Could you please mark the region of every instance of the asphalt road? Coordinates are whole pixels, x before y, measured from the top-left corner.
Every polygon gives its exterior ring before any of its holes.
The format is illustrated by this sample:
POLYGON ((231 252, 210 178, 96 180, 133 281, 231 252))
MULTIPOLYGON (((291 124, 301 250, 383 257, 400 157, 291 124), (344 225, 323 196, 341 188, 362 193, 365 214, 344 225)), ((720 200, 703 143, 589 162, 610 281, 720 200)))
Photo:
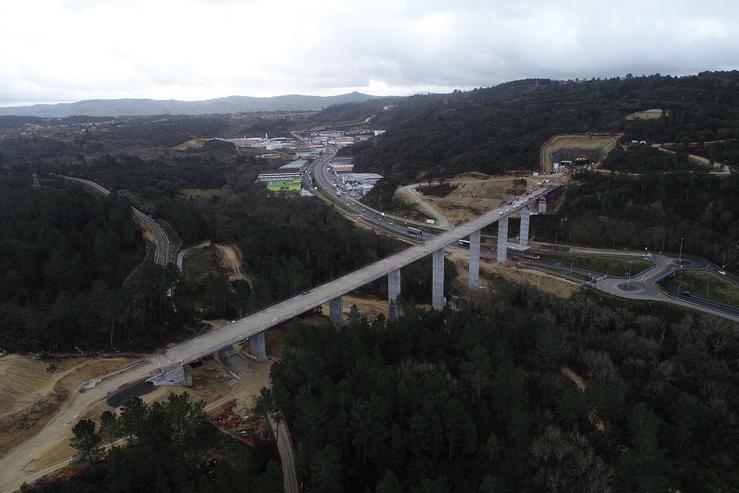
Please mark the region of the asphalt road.
POLYGON ((362 203, 345 193, 340 194, 335 184, 335 178, 328 169, 328 165, 337 151, 333 150, 328 152, 325 156, 311 164, 304 172, 303 181, 307 189, 320 198, 332 204, 340 204, 339 209, 343 208, 344 212, 350 214, 356 219, 365 223, 377 230, 387 233, 392 236, 413 242, 422 241, 433 236, 430 232, 422 231, 420 236, 408 232, 408 226, 417 227, 426 227, 413 221, 406 221, 375 210, 362 203), (330 199, 324 197, 311 181, 311 175, 315 178, 316 184, 330 195, 330 199))
POLYGON ((659 286, 659 282, 682 269, 693 270, 702 270, 718 275, 719 268, 703 259, 687 258, 682 259, 669 255, 652 253, 572 247, 569 253, 634 257, 645 258, 653 262, 653 266, 629 279, 604 275, 576 267, 572 268, 573 273, 591 277, 593 281, 584 281, 580 278, 567 275, 568 265, 554 262, 524 259, 521 263, 531 267, 547 271, 553 267, 563 272, 551 272, 549 273, 566 277, 581 284, 588 285, 606 293, 628 299, 666 302, 705 312, 734 321, 739 321, 739 307, 729 305, 693 295, 688 296, 677 293, 669 293, 659 286))
MULTIPOLYGON (((154 239, 155 252, 154 253, 154 263, 164 266, 171 261, 170 248, 170 241, 168 236, 162 227, 152 218, 133 206, 132 210, 136 219, 143 227, 149 231, 154 239)), ((58 175, 65 180, 76 182, 92 190, 105 196, 110 195, 110 191, 101 185, 93 181, 69 176, 58 175)))

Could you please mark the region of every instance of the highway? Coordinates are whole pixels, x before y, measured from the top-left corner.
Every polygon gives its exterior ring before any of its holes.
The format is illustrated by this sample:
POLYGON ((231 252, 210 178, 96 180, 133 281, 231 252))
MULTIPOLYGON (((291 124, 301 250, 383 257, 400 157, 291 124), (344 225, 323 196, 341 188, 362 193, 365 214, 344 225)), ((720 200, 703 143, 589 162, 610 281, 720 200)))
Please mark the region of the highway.
MULTIPOLYGON (((666 302, 701 311, 734 321, 739 321, 739 308, 695 296, 673 295, 662 290, 658 282, 680 269, 679 259, 667 255, 653 254, 651 259, 656 265, 628 282, 624 279, 602 275, 574 267, 572 272, 596 278, 598 282, 588 282, 565 273, 551 271, 548 267, 556 267, 552 263, 523 260, 523 264, 556 276, 565 277, 584 285, 589 285, 609 294, 629 299, 666 302)), ((321 159, 313 163, 304 173, 303 179, 306 187, 318 196, 327 201, 341 204, 353 217, 378 230, 407 241, 417 242, 430 239, 434 235, 424 231, 421 238, 408 233, 407 224, 400 224, 403 220, 377 211, 343 193, 339 195, 330 172, 327 168, 336 151, 331 151, 321 159), (312 184, 310 179, 311 173, 318 185, 331 195, 331 199, 324 197, 312 184)), ((625 256, 623 255, 644 256, 644 252, 633 252, 615 251, 587 248, 570 248, 570 252, 584 254, 625 256)), ((683 267, 694 269, 701 269, 716 273, 719 268, 701 259, 682 259, 683 267)))
MULTIPOLYGON (((154 253, 154 262, 159 265, 163 266, 173 260, 170 254, 170 241, 168 236, 162 227, 152 218, 135 207, 132 207, 133 214, 140 225, 150 233, 154 239, 155 252, 154 253)), ((90 189, 105 196, 112 194, 109 190, 94 181, 73 177, 58 175, 62 179, 78 183, 90 189)))
POLYGON ((323 200, 336 206, 341 213, 342 208, 345 213, 351 214, 354 218, 367 224, 376 230, 382 231, 392 236, 415 243, 431 237, 432 234, 422 230, 421 236, 408 233, 408 226, 429 227, 427 225, 398 218, 374 209, 362 203, 345 193, 339 195, 331 174, 328 170, 328 165, 336 154, 336 150, 331 150, 324 156, 307 167, 303 174, 304 186, 312 193, 323 200), (317 185, 328 193, 332 198, 325 197, 312 182, 311 175, 315 180, 317 185))

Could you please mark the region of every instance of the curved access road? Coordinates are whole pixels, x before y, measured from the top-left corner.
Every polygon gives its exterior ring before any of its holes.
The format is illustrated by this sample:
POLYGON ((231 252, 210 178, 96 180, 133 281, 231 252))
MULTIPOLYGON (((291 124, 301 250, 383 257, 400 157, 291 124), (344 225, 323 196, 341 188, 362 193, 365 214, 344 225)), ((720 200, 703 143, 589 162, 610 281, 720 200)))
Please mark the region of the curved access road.
MULTIPOLYGON (((151 235, 155 247, 154 258, 155 263, 163 266, 174 260, 170 250, 171 242, 168 236, 162 227, 152 218, 135 207, 132 207, 133 214, 138 223, 151 235)), ((67 181, 75 182, 95 192, 106 196, 111 194, 110 190, 93 181, 80 178, 58 175, 58 176, 67 181)))
POLYGON ((417 204, 427 216, 436 220, 438 227, 445 229, 449 229, 451 225, 448 218, 431 203, 424 199, 422 194, 416 188, 420 185, 418 183, 399 187, 396 193, 417 204))
POLYGON ((682 269, 689 270, 703 270, 718 275, 719 268, 704 259, 681 259, 668 255, 629 251, 575 247, 571 247, 568 253, 573 253, 606 256, 633 257, 644 258, 652 262, 653 266, 629 279, 605 275, 575 267, 572 271, 593 281, 585 281, 580 277, 569 276, 562 270, 562 266, 539 260, 523 259, 522 263, 538 270, 543 270, 558 276, 563 276, 578 283, 592 287, 609 294, 627 299, 666 302, 697 310, 734 321, 739 321, 739 307, 725 304, 696 296, 678 293, 672 294, 661 288, 659 282, 682 269), (555 267, 560 271, 550 272, 549 267, 555 267))

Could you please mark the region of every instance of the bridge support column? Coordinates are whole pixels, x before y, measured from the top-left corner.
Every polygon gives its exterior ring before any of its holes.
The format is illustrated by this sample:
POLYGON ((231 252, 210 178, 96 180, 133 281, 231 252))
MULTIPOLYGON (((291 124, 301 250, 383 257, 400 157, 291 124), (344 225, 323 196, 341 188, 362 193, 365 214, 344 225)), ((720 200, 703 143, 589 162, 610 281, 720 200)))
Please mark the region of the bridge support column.
POLYGON ((471 289, 475 289, 479 288, 479 277, 480 255, 480 230, 474 232, 470 235, 469 260, 469 266, 468 287, 471 289))
POLYGON ((538 207, 538 212, 541 214, 546 214, 547 212, 547 203, 546 196, 542 196, 539 198, 538 207))
POLYGON ((443 310, 445 306, 444 287, 444 248, 434 251, 432 255, 432 307, 437 310, 443 310))
POLYGON ((249 337, 250 350, 252 355, 258 358, 265 359, 267 358, 265 336, 265 332, 263 331, 249 337))
POLYGON ((329 309, 330 319, 333 324, 336 328, 340 328, 342 323, 342 297, 338 295, 338 297, 331 299, 329 303, 329 309))
POLYGON ((530 212, 528 205, 525 205, 521 210, 520 230, 519 239, 519 244, 523 246, 528 246, 529 234, 530 212))
POLYGON ((400 313, 400 308, 398 304, 398 300, 401 289, 401 273, 399 268, 398 270, 393 271, 388 274, 388 320, 396 320, 400 313))
POLYGON ((497 263, 504 263, 507 261, 508 223, 508 216, 504 216, 506 217, 501 217, 498 221, 497 255, 496 258, 497 263))

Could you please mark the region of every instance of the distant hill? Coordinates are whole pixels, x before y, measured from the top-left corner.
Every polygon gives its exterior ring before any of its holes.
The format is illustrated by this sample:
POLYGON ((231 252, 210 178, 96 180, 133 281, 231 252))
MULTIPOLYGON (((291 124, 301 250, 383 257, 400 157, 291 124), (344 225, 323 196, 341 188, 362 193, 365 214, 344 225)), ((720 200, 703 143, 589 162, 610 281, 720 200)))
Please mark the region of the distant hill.
MULTIPOLYGON (((501 174, 513 169, 538 169, 541 144, 556 134, 595 132, 624 133, 624 138, 657 142, 700 142, 739 138, 739 71, 726 72, 705 72, 694 76, 676 77, 659 75, 578 81, 560 81, 544 79, 521 80, 466 92, 408 97, 395 101, 387 111, 378 111, 372 121, 374 126, 388 130, 384 135, 350 148, 356 154, 355 169, 380 173, 387 178, 368 195, 368 200, 384 199, 373 204, 382 207, 398 185, 435 177, 446 177, 469 171, 501 174), (649 108, 661 108, 667 111, 660 118, 641 120, 626 117, 649 108)), ((336 107, 321 113, 348 112, 351 108, 336 107)), ((367 104, 347 105, 359 107, 367 104)))
POLYGON ((0 115, 29 116, 59 118, 79 115, 111 117, 120 116, 144 116, 164 114, 186 114, 191 115, 267 111, 301 111, 320 110, 336 104, 358 103, 379 97, 355 92, 333 96, 286 95, 269 97, 230 96, 221 98, 198 101, 139 99, 86 100, 72 103, 42 104, 26 106, 0 108, 0 115))

